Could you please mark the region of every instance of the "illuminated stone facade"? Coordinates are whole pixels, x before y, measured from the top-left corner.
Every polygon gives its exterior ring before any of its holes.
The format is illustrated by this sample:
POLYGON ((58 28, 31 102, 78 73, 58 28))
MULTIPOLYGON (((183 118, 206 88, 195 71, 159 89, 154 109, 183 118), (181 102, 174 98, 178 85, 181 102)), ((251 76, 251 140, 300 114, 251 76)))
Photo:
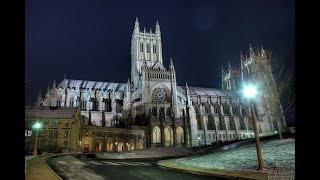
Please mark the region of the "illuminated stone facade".
MULTIPOLYGON (((101 126, 107 128, 131 129, 134 126, 144 127, 145 147, 160 146, 196 146, 205 144, 209 145, 217 141, 227 141, 254 137, 251 119, 251 114, 246 100, 242 98, 240 93, 235 86, 236 79, 232 77, 230 65, 227 73, 223 71, 222 78, 222 89, 195 87, 190 87, 186 84, 181 86, 177 86, 175 68, 171 58, 168 68, 163 66, 162 48, 160 26, 158 22, 156 24, 155 32, 143 30, 141 32, 137 18, 132 36, 131 45, 131 77, 126 83, 104 82, 81 80, 76 80, 64 78, 57 86, 54 82, 52 88, 48 88, 44 98, 39 97, 36 105, 47 106, 54 106, 81 107, 81 114, 88 118, 84 125, 93 125, 88 131, 95 131, 93 127, 100 128, 101 126)), ((259 131, 261 136, 272 135, 276 133, 273 123, 267 118, 260 118, 260 114, 265 114, 262 106, 257 106, 259 131)), ((245 73, 242 65, 240 74, 245 73)), ((115 140, 108 140, 111 142, 118 142, 115 140)), ((286 127, 284 123, 283 128, 286 127)))

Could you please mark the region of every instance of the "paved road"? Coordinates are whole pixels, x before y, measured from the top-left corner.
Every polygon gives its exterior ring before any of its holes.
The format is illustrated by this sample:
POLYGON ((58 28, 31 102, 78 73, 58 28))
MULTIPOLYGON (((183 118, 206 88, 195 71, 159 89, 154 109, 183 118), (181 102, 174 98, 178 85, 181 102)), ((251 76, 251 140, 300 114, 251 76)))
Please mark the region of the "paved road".
POLYGON ((66 155, 47 160, 49 165, 61 178, 66 179, 88 180, 94 179, 115 180, 119 179, 123 180, 127 179, 134 180, 139 180, 143 179, 152 180, 163 180, 161 179, 170 180, 172 179, 177 180, 190 180, 197 179, 201 180, 208 179, 219 180, 223 178, 205 176, 201 176, 194 174, 170 170, 160 167, 156 164, 159 159, 150 159, 128 160, 104 160, 98 159, 93 155, 66 155))

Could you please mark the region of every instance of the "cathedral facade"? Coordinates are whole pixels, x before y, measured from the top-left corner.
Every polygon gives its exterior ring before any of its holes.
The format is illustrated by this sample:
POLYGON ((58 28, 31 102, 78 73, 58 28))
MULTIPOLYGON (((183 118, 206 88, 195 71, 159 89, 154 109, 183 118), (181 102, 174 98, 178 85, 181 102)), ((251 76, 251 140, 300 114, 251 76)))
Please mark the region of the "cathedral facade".
MULTIPOLYGON (((128 129, 140 127, 145 131, 144 147, 165 146, 175 146, 190 147, 202 145, 210 145, 215 142, 250 138, 254 137, 251 114, 248 102, 239 91, 242 83, 248 80, 257 80, 254 74, 258 73, 255 67, 258 62, 268 61, 263 49, 254 52, 250 45, 250 58, 240 55, 241 66, 239 70, 231 67, 230 63, 226 70, 222 69, 222 89, 218 88, 189 87, 187 83, 183 85, 177 85, 175 68, 171 58, 169 66, 165 67, 163 62, 160 25, 156 23, 155 31, 140 30, 138 19, 136 19, 131 41, 131 76, 126 83, 79 80, 65 78, 57 85, 54 81, 52 88, 48 87, 45 97, 39 96, 36 105, 41 106, 55 106, 80 107, 82 116, 86 119, 84 126, 89 125, 91 129, 105 127, 115 129, 128 129)), ((263 101, 267 93, 260 93, 255 102, 256 111, 258 116, 258 127, 260 136, 267 136, 277 133, 275 121, 270 118, 272 109, 267 109, 268 103, 263 101)), ((280 120, 282 130, 286 129, 285 118, 280 120)), ((267 70, 269 67, 266 62, 264 66, 267 70)), ((264 82, 259 79, 260 84, 264 82)))

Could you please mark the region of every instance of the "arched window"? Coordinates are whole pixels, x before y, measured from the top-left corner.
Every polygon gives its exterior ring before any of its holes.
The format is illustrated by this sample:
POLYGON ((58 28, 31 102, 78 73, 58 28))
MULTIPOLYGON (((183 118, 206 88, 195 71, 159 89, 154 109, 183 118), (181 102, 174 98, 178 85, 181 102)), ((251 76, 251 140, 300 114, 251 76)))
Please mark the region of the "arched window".
POLYGON ((160 118, 164 118, 165 116, 164 112, 165 113, 164 107, 160 107, 159 112, 159 116, 160 118))
POLYGON ((157 126, 156 125, 153 129, 153 143, 161 143, 161 132, 159 127, 157 126))
POLYGON ((170 116, 170 111, 171 113, 170 108, 171 107, 167 107, 166 112, 166 116, 170 116))
POLYGON ((217 105, 215 106, 214 107, 214 113, 217 114, 219 113, 218 109, 219 111, 219 106, 217 105))
POLYGON ((61 107, 62 103, 62 97, 60 96, 57 100, 57 107, 61 107))
POLYGON ((111 100, 109 99, 103 99, 104 110, 108 111, 106 112, 111 112, 112 111, 111 106, 111 100))
POLYGON ((147 53, 150 53, 150 44, 148 44, 146 45, 147 49, 147 53))
POLYGON ((92 110, 97 110, 98 108, 98 102, 96 98, 91 98, 92 106, 92 110))
POLYGON ((246 116, 246 111, 245 107, 241 106, 241 110, 242 116, 246 116))
POLYGON ((224 115, 229 115, 229 110, 227 105, 226 105, 222 107, 224 108, 223 109, 224 115))
POLYGON ((84 97, 81 102, 81 109, 87 109, 87 101, 84 97))
POLYGON ((156 54, 156 45, 153 45, 153 53, 156 54))
POLYGON ((153 107, 152 110, 152 114, 153 116, 157 116, 157 112, 156 107, 153 107))
POLYGON ((74 98, 72 96, 69 101, 69 107, 74 107, 74 98))
POLYGON ((205 105, 204 108, 204 112, 205 114, 209 113, 209 110, 208 106, 205 105))

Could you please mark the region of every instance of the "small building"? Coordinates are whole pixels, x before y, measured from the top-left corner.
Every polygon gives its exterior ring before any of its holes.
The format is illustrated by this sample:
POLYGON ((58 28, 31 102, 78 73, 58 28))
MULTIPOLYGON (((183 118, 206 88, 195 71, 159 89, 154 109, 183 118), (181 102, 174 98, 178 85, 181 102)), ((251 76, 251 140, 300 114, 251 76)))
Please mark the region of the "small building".
POLYGON ((57 151, 70 152, 80 151, 81 129, 81 113, 79 108, 75 107, 69 107, 29 106, 25 106, 25 149, 30 152, 34 150, 35 146, 36 130, 32 128, 36 121, 41 123, 41 127, 38 131, 37 147, 44 152, 48 152, 52 151, 59 152, 57 151))

